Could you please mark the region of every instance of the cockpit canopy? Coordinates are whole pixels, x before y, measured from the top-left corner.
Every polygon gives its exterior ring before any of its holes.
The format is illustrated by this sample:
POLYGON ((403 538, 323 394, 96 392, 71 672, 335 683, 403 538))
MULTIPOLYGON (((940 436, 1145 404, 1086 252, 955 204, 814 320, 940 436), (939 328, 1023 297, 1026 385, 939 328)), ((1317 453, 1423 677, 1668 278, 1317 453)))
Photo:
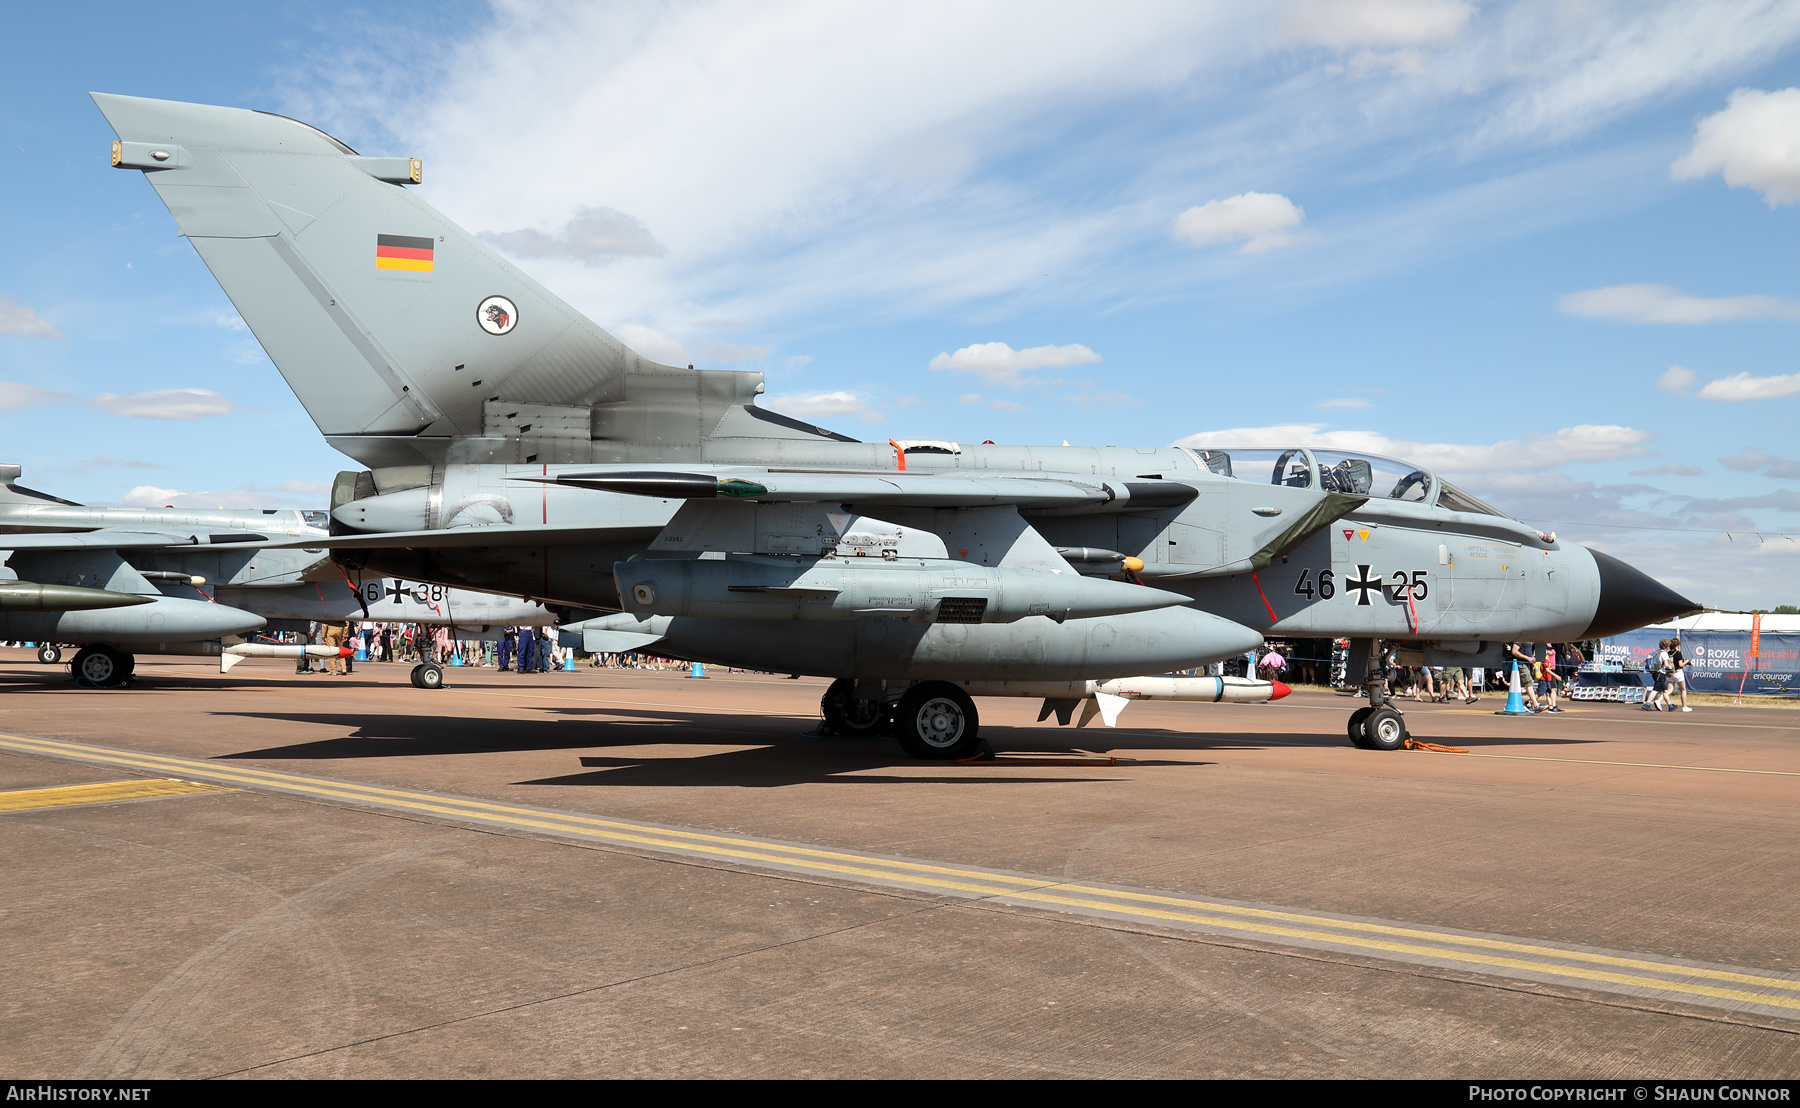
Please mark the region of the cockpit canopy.
POLYGON ((1468 513, 1505 517, 1502 513, 1427 470, 1381 456, 1304 448, 1283 449, 1209 450, 1196 452, 1207 469, 1222 476, 1256 480, 1266 471, 1271 484, 1395 500, 1468 513))

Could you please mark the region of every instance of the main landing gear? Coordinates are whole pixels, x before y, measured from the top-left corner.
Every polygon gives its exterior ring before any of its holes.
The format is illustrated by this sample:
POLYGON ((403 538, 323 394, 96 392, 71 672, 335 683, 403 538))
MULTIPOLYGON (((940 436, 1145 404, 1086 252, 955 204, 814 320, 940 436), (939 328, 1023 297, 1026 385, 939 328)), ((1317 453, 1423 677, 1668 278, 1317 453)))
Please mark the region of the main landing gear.
POLYGON ((838 735, 848 737, 892 735, 911 756, 926 760, 951 760, 970 757, 980 749, 979 716, 972 699, 956 685, 945 681, 926 681, 911 685, 893 702, 877 691, 875 697, 856 698, 856 683, 846 677, 833 682, 822 698, 821 710, 827 725, 838 735))
POLYGON ((436 663, 427 662, 415 666, 411 672, 410 679, 413 686, 420 689, 435 690, 444 688, 444 675, 443 668, 436 663))
POLYGON ((88 645, 77 652, 71 667, 77 685, 84 688, 110 689, 123 687, 130 679, 135 667, 135 657, 104 645, 88 645))
POLYGON ((1380 640, 1352 640, 1346 672, 1351 675, 1361 674, 1369 704, 1358 709, 1349 717, 1347 728, 1348 736, 1353 745, 1363 749, 1388 751, 1400 749, 1408 737, 1403 714, 1388 697, 1380 640))

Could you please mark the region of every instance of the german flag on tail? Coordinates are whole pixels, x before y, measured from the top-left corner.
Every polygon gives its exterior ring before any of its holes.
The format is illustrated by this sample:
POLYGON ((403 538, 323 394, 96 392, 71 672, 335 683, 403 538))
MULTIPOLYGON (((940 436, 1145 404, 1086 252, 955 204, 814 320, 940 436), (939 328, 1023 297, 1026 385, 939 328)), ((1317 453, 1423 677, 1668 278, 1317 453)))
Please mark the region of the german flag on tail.
POLYGON ((428 273, 433 271, 434 242, 433 238, 381 234, 377 235, 376 268, 384 270, 399 270, 428 273))

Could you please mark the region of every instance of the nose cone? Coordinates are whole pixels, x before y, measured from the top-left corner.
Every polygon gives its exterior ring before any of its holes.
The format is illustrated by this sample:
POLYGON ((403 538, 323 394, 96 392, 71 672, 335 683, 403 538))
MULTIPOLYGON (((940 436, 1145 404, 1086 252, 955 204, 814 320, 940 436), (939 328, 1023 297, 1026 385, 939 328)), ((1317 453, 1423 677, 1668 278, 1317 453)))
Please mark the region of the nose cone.
POLYGON ((1600 582, 1598 602, 1592 622, 1579 638, 1584 640, 1611 636, 1697 610, 1701 607, 1620 560, 1590 548, 1597 567, 1600 582))
POLYGON ((1279 700, 1289 695, 1291 691, 1290 687, 1279 681, 1272 681, 1273 690, 1270 700, 1279 700))

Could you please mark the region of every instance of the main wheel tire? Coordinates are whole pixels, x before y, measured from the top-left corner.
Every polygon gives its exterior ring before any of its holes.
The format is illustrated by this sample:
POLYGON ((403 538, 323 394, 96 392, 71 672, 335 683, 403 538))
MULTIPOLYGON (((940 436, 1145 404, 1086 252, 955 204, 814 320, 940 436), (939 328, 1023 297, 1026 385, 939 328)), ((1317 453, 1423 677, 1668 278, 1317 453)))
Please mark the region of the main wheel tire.
POLYGON ((435 663, 426 663, 419 666, 415 671, 414 684, 421 689, 436 690, 444 687, 444 675, 442 667, 435 663))
POLYGON ((821 711, 826 725, 840 737, 870 737, 881 733, 885 715, 883 704, 878 700, 856 701, 854 697, 855 682, 848 678, 840 678, 830 685, 821 699, 821 711))
POLYGON ((107 646, 87 646, 78 652, 72 663, 72 670, 77 684, 87 688, 108 689, 121 687, 125 682, 128 672, 125 661, 127 657, 107 646))
POLYGON ((1352 713, 1348 720, 1347 727, 1347 733, 1350 740, 1354 745, 1360 748, 1366 748, 1366 741, 1363 731, 1364 722, 1375 709, 1370 706, 1363 706, 1352 713))
POLYGON ((59 663, 62 658, 62 650, 60 645, 53 643, 44 643, 39 646, 37 653, 38 660, 43 664, 52 665, 59 663))
POLYGON ((1398 710, 1384 706, 1373 710, 1365 720, 1363 728, 1364 744, 1368 749, 1388 751, 1400 749, 1408 735, 1402 714, 1398 710))
POLYGON ((915 686, 901 698, 894 719, 896 737, 904 749, 915 757, 928 760, 952 760, 972 756, 980 747, 978 714, 971 698, 955 685, 941 681, 928 681, 915 686))

